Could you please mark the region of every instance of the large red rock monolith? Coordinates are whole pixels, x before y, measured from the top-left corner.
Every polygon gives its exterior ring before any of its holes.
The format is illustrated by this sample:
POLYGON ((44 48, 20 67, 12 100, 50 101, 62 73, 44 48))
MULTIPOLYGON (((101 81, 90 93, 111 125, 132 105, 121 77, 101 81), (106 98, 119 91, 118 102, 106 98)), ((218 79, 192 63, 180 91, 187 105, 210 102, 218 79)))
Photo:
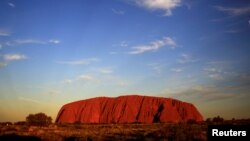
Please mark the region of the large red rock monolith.
POLYGON ((174 99, 148 96, 129 95, 127 96, 123 96, 111 98, 112 97, 98 97, 69 103, 63 106, 60 110, 58 114, 56 119, 56 123, 73 123, 77 122, 84 123, 143 123, 166 122, 179 122, 191 120, 202 121, 203 119, 202 115, 199 112, 194 105, 174 99))

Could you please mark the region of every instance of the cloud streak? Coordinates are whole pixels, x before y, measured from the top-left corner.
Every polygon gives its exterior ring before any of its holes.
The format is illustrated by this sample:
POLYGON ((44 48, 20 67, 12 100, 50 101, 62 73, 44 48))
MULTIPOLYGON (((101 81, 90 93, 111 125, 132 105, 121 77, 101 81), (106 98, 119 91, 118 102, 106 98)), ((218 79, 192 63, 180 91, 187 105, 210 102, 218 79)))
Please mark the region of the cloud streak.
POLYGON ((55 62, 59 64, 74 65, 88 65, 95 62, 97 62, 101 59, 95 58, 89 58, 85 59, 72 61, 57 61, 55 62))
POLYGON ((172 14, 172 10, 181 5, 181 0, 135 0, 136 4, 141 7, 151 10, 159 10, 164 11, 164 16, 171 16, 172 14))
POLYGON ((20 39, 13 41, 17 44, 46 44, 46 42, 38 40, 30 39, 20 39))
POLYGON ((174 48, 176 48, 176 44, 174 40, 172 38, 168 37, 164 37, 162 40, 158 40, 154 41, 147 45, 143 45, 132 47, 132 50, 134 51, 130 51, 129 54, 143 54, 141 53, 156 51, 165 46, 167 46, 173 49, 174 48))
POLYGON ((125 13, 126 12, 122 10, 112 9, 112 12, 116 14, 117 15, 124 15, 125 13))
POLYGON ((7 65, 8 64, 4 62, 0 62, 0 69, 6 67, 7 65))
POLYGON ((127 47, 129 44, 129 42, 127 41, 122 41, 120 44, 121 47, 127 47))
POLYGON ((88 81, 93 79, 93 77, 89 75, 81 75, 77 78, 80 80, 84 80, 88 81))
MULTIPOLYGON (((241 93, 235 93, 235 88, 231 87, 224 87, 200 85, 197 85, 190 88, 181 90, 174 91, 176 90, 168 90, 165 92, 164 93, 169 96, 172 97, 179 99, 181 99, 191 101, 201 102, 216 101, 227 99, 238 98, 243 96, 247 96, 245 92, 241 93)), ((246 88, 242 88, 238 87, 238 90, 244 89, 246 88)))
POLYGON ((11 33, 10 32, 6 30, 0 29, 0 36, 10 36, 11 33))
POLYGON ((65 84, 69 84, 73 83, 73 80, 67 79, 68 80, 64 80, 63 83, 65 84))
POLYGON ((250 13, 250 6, 242 7, 236 7, 238 8, 234 7, 227 7, 219 6, 215 6, 213 7, 219 11, 225 12, 226 13, 231 16, 238 16, 250 13))
POLYGON ((118 53, 114 51, 110 51, 109 53, 110 55, 114 55, 118 54, 118 53))
POLYGON ((5 54, 4 56, 3 54, 3 59, 6 61, 15 61, 27 59, 27 57, 25 55, 21 54, 5 54))
MULTIPOLYGON (((15 39, 17 40, 9 41, 5 42, 5 45, 8 46, 24 45, 29 44, 38 44, 42 45, 53 44, 57 44, 61 43, 61 41, 56 39, 52 39, 47 41, 45 41, 34 39, 15 39)), ((8 32, 1 32, 1 29, 0 32, 0 36, 8 36, 11 34, 8 32)))
POLYGON ((102 74, 112 74, 113 72, 113 70, 109 69, 101 69, 98 71, 102 74))
POLYGON ((94 80, 94 79, 91 75, 85 74, 81 74, 83 75, 78 76, 74 79, 67 79, 62 82, 64 84, 70 84, 74 83, 78 81, 78 82, 81 81, 86 81, 84 82, 94 80))
POLYGON ((58 44, 60 43, 60 40, 52 39, 48 41, 49 43, 58 44))
POLYGON ((16 7, 14 3, 8 2, 8 5, 13 8, 15 8, 16 7))
POLYGON ((206 66, 203 69, 204 73, 208 76, 207 77, 211 78, 215 80, 224 80, 232 78, 237 76, 239 74, 235 72, 233 72, 231 67, 232 63, 233 62, 228 62, 218 61, 216 62, 208 62, 206 66))
POLYGON ((14 40, 14 42, 9 43, 13 45, 17 44, 21 45, 22 44, 50 44, 48 43, 53 44, 59 44, 60 42, 60 40, 55 39, 47 40, 49 41, 44 41, 32 39, 17 39, 19 40, 14 40))
POLYGON ((0 55, 0 60, 1 58, 2 62, 0 62, 0 68, 3 68, 7 66, 10 62, 14 61, 18 61, 23 60, 28 58, 24 55, 22 54, 3 54, 5 55, 0 55))
POLYGON ((170 69, 170 70, 176 73, 179 73, 183 71, 182 69, 178 68, 174 68, 170 69))
POLYGON ((184 54, 181 54, 179 59, 177 61, 178 63, 183 64, 197 62, 198 60, 193 58, 191 55, 186 54, 182 53, 184 54))
POLYGON ((18 100, 29 102, 31 102, 41 104, 41 102, 37 100, 31 98, 21 97, 22 96, 18 97, 18 100))
POLYGON ((162 72, 163 67, 162 64, 156 63, 150 63, 152 64, 147 64, 147 66, 149 66, 152 70, 156 72, 156 74, 161 74, 162 72))
POLYGON ((58 90, 52 90, 48 92, 48 95, 52 96, 57 95, 59 95, 61 92, 58 90))

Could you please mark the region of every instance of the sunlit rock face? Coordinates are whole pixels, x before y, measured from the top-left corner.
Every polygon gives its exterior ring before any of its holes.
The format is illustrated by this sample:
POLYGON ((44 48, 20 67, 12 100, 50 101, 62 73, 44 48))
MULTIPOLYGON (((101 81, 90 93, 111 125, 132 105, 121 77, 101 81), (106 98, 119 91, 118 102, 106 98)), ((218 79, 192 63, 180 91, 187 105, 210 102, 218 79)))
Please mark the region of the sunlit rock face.
POLYGON ((147 96, 131 95, 126 96, 114 97, 98 97, 69 103, 63 106, 60 110, 58 114, 56 119, 56 123, 73 123, 77 122, 84 123, 143 123, 166 122, 180 122, 189 120, 202 121, 203 117, 202 116, 193 104, 188 103, 173 99, 167 98, 147 96))

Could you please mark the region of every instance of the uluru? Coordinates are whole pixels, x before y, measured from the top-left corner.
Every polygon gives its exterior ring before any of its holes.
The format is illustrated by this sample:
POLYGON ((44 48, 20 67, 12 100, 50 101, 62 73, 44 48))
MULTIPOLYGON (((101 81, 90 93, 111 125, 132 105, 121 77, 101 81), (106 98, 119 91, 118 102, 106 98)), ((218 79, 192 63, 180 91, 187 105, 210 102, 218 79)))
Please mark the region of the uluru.
POLYGON ((169 98, 148 96, 132 95, 125 95, 127 96, 111 97, 99 97, 82 100, 69 103, 63 106, 58 113, 56 120, 56 123, 110 123, 144 123, 167 122, 184 122, 189 120, 202 121, 203 117, 194 105, 190 103, 180 101, 175 99, 169 98))

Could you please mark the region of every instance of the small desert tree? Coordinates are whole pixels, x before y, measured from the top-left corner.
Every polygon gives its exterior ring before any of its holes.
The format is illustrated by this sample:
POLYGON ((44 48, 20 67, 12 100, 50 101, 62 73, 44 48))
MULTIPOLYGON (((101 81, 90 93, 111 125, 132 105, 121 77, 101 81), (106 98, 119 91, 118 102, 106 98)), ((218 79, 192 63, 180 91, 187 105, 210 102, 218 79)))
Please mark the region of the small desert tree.
POLYGON ((223 123, 224 119, 222 117, 218 116, 216 117, 214 117, 212 121, 214 122, 212 123, 218 123, 216 124, 220 123, 223 123))
POLYGON ((52 123, 52 118, 43 113, 39 113, 35 114, 30 114, 26 117, 26 121, 29 125, 44 126, 48 125, 52 123))
POLYGON ((212 123, 212 119, 211 118, 207 118, 206 121, 207 124, 211 124, 212 123))

